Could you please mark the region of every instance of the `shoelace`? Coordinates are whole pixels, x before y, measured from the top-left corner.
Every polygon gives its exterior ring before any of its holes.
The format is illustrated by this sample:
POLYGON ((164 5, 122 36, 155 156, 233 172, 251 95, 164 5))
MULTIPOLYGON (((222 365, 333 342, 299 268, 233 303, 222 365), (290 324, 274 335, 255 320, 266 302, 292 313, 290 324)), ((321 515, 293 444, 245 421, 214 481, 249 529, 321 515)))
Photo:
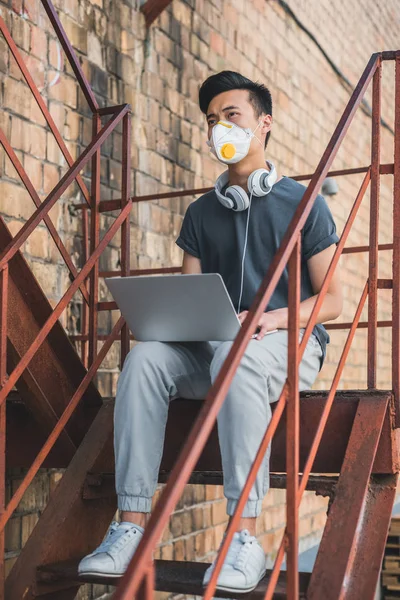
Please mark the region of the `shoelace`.
POLYGON ((113 549, 117 550, 121 548, 124 544, 127 538, 129 538, 136 533, 136 528, 131 528, 127 529, 123 527, 117 522, 113 521, 111 524, 106 537, 97 549, 97 552, 107 552, 110 550, 110 546, 113 545, 113 549))
MULTIPOLYGON (((234 536, 229 548, 224 563, 225 565, 229 565, 235 568, 243 568, 245 560, 252 544, 256 539, 255 537, 249 534, 248 530, 242 530, 239 534, 234 536)), ((213 566, 214 568, 215 564, 214 562, 213 566)))

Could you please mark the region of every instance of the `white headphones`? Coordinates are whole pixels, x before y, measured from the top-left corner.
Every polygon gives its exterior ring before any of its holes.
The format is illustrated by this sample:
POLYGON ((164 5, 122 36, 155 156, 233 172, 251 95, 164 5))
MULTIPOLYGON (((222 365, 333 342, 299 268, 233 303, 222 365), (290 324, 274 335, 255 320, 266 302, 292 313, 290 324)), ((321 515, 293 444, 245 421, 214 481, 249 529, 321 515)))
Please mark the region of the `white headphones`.
MULTIPOLYGON (((250 202, 248 194, 241 186, 235 185, 229 186, 226 190, 224 195, 221 190, 226 186, 229 181, 229 171, 227 170, 218 177, 215 186, 215 192, 219 201, 224 206, 235 211, 242 211, 248 209, 250 202)), ((252 196, 261 197, 269 193, 277 180, 277 173, 273 163, 266 160, 269 170, 262 168, 256 170, 251 173, 248 178, 247 183, 248 190, 252 196)))

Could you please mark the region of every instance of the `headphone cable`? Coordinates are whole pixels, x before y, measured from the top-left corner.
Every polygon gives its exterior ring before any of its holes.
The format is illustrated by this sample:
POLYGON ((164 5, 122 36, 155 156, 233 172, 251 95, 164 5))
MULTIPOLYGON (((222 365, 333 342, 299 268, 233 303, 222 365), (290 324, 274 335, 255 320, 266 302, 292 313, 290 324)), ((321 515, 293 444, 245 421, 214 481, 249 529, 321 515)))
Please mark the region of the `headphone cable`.
POLYGON ((243 254, 242 262, 241 279, 241 287, 239 300, 238 304, 237 313, 239 316, 240 312, 240 308, 242 297, 243 292, 244 276, 244 267, 247 245, 248 234, 249 224, 250 212, 253 193, 253 188, 251 191, 247 218, 245 238, 243 254))

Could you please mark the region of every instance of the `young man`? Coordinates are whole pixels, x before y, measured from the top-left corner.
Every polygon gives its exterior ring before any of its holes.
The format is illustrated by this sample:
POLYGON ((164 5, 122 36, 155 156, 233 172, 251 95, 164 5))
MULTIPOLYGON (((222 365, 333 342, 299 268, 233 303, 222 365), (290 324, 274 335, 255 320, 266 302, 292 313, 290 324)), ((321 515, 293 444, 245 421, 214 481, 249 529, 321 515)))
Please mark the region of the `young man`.
MULTIPOLYGON (((306 188, 287 176, 277 179, 273 163, 266 163, 264 154, 272 127, 272 100, 267 88, 231 71, 225 71, 210 77, 202 84, 199 94, 200 109, 206 116, 208 127, 208 142, 213 153, 229 169, 216 183, 216 189, 202 196, 190 205, 186 213, 177 243, 184 251, 183 274, 218 272, 223 278, 239 317, 243 321, 272 259, 279 247, 288 225, 306 188)), ((124 572, 142 536, 156 486, 163 445, 169 402, 176 397, 203 399, 214 382, 233 342, 173 343, 145 342, 135 346, 127 356, 118 384, 114 421, 114 436, 118 506, 121 512, 121 522, 112 524, 104 542, 79 564, 79 572, 119 576, 124 572)), ((258 335, 249 342, 218 417, 218 427, 228 516, 233 514, 248 473, 271 417, 271 403, 277 401, 287 375, 288 273, 286 269, 260 321, 258 335)), ((218 580, 218 589, 242 593, 255 588, 265 572, 265 555, 255 537, 256 521, 269 485, 269 451, 251 492, 218 580)), ((302 258, 300 327, 305 328, 338 240, 332 216, 323 197, 318 195, 302 233, 302 258)), ((317 324, 308 343, 300 368, 300 389, 310 389, 321 367, 329 338, 323 326, 317 324)), ((341 312, 342 300, 338 274, 333 278, 318 317, 320 323, 336 318, 341 312)), ((205 574, 204 585, 209 581, 212 565, 205 574)))

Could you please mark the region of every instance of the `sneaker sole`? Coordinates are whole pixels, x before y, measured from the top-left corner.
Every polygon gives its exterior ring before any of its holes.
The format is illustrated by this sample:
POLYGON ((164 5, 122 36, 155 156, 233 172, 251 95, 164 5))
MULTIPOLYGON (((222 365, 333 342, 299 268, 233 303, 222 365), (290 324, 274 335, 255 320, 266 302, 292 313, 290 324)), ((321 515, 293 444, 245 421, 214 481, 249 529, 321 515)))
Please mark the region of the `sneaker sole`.
POLYGON ((89 576, 108 577, 112 577, 116 578, 121 577, 126 573, 124 572, 118 573, 112 572, 114 573, 106 572, 86 571, 82 572, 78 572, 78 577, 85 576, 89 576))
MULTIPOLYGON (((247 588, 239 588, 229 587, 217 585, 216 590, 216 591, 229 592, 243 594, 253 591, 264 577, 266 573, 266 570, 265 570, 258 581, 255 585, 247 588)), ((206 588, 208 584, 204 585, 203 583, 203 587, 206 588)))

